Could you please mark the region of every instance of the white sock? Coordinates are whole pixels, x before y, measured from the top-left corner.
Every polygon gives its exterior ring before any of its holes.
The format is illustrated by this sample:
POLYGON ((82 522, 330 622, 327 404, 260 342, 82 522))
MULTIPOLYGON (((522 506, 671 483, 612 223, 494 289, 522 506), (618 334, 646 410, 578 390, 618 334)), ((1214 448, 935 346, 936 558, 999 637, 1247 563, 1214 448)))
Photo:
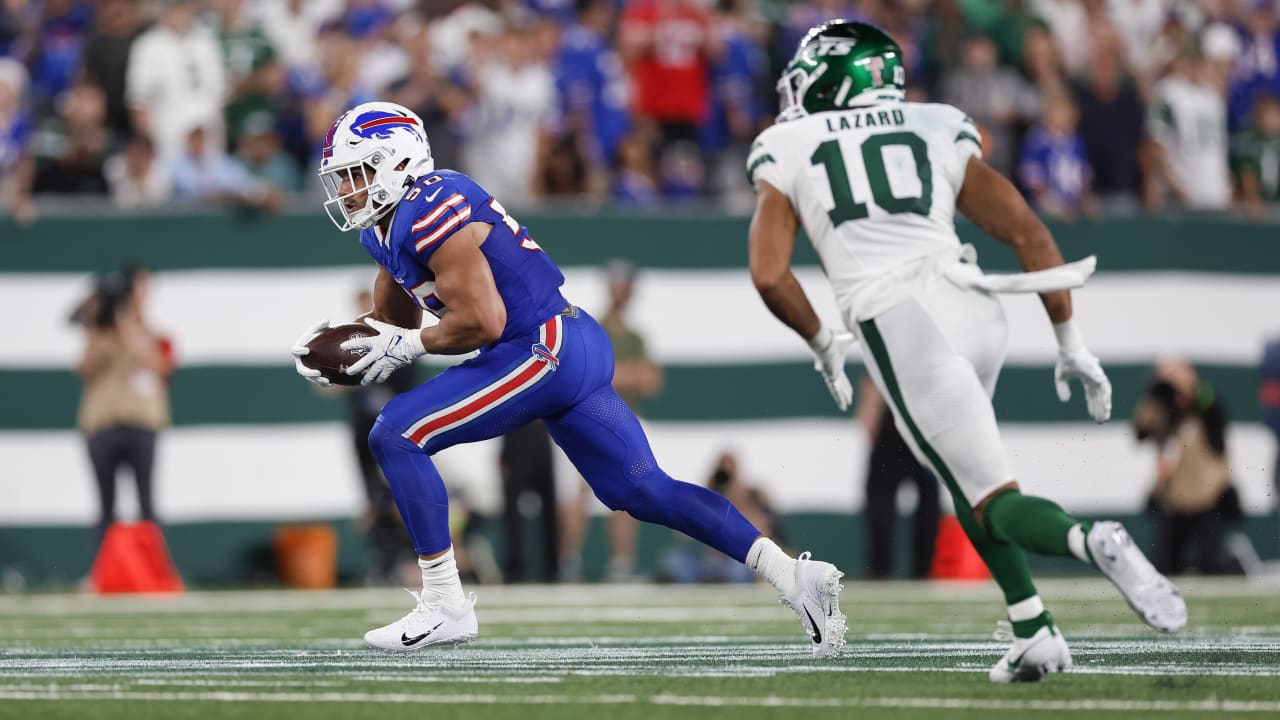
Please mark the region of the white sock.
POLYGON ((1040 616, 1045 610, 1043 603, 1037 594, 1031 597, 1008 606, 1008 615, 1011 622, 1021 622, 1034 619, 1040 616))
POLYGON ((419 558, 418 563, 422 573, 423 585, 423 599, 430 603, 455 608, 465 605, 467 598, 463 592, 452 546, 442 555, 430 560, 419 558))
POLYGON ((1081 524, 1077 523, 1071 527, 1068 533, 1068 543, 1071 553, 1081 561, 1091 565, 1093 564, 1089 556, 1086 546, 1086 535, 1081 524))
POLYGON ((781 595, 787 595, 795 586, 795 560, 784 552, 778 545, 768 538, 761 536, 752 545, 747 554, 745 564, 759 577, 770 583, 781 595))

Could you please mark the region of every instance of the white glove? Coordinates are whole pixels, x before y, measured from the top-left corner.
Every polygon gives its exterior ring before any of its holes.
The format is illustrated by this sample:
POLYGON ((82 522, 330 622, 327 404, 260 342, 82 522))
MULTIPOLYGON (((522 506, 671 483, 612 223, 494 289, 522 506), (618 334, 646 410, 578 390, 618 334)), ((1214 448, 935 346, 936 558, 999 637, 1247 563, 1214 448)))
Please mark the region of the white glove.
POLYGON ((341 344, 339 348, 349 351, 365 351, 361 359, 346 369, 347 375, 358 375, 362 373, 361 385, 384 382, 395 371, 411 363, 426 352, 421 340, 420 330, 403 328, 366 317, 364 322, 379 332, 376 336, 350 339, 341 344))
POLYGON ((847 411, 851 404, 853 393, 852 387, 845 371, 845 357, 855 341, 854 337, 846 331, 834 331, 825 325, 815 337, 808 341, 815 358, 814 367, 822 376, 833 399, 841 411, 847 411))
POLYGON ((323 319, 302 333, 292 346, 291 353, 294 359, 296 372, 310 382, 320 386, 327 387, 331 385, 330 380, 322 375, 320 370, 308 367, 302 363, 301 358, 310 352, 307 343, 317 335, 330 327, 328 319, 323 319))
POLYGON ((1080 381, 1085 391, 1088 413, 1095 422, 1102 423, 1108 420, 1111 414, 1112 396, 1111 385, 1098 360, 1084 345, 1078 329, 1069 321, 1053 326, 1059 342, 1059 350, 1054 373, 1057 394, 1060 401, 1067 402, 1071 396, 1069 381, 1075 379, 1080 381))

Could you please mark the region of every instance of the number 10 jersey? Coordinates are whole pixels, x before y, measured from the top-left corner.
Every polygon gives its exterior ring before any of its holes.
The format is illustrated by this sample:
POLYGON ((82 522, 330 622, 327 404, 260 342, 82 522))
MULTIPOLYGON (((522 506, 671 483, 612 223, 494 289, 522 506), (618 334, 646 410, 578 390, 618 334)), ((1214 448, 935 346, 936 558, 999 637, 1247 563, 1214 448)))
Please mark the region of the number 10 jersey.
POLYGON ((759 135, 748 156, 748 175, 754 187, 765 181, 788 197, 818 254, 846 319, 855 322, 873 318, 900 300, 922 290, 942 261, 955 261, 961 248, 954 226, 955 205, 969 158, 981 155, 979 134, 973 121, 957 108, 940 104, 888 102, 848 110, 823 112, 771 126, 759 135))

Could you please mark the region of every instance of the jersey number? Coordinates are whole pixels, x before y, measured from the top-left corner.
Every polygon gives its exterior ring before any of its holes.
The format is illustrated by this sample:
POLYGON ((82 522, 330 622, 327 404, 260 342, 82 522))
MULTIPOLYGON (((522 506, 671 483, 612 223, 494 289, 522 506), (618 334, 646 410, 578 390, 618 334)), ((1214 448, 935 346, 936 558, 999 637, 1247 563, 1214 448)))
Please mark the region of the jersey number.
MULTIPOLYGON (((928 159, 926 142, 913 132, 901 131, 872 136, 863 142, 860 149, 867 180, 875 204, 890 214, 911 213, 928 216, 932 201, 932 169, 928 159), (884 157, 884 149, 902 145, 910 150, 921 190, 917 196, 899 197, 894 195, 884 157)), ((868 203, 854 201, 848 170, 838 140, 832 139, 821 143, 811 157, 811 164, 824 166, 835 205, 827 214, 835 228, 848 221, 869 217, 868 203)))
MULTIPOLYGON (((496 199, 491 199, 489 204, 492 209, 503 217, 503 222, 508 228, 514 236, 518 236, 520 232, 520 225, 503 207, 496 199)), ((519 245, 523 248, 532 251, 541 251, 540 247, 530 236, 526 235, 519 245)))

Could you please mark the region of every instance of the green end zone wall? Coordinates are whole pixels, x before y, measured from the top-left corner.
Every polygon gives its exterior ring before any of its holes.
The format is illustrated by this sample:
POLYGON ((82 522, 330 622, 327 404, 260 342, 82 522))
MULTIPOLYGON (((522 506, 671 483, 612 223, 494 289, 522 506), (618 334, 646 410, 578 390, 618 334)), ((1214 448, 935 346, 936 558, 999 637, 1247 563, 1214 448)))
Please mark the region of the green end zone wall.
MULTIPOLYGON (((1266 334, 1280 331, 1280 226, 1243 223, 1230 218, 1189 215, 1169 218, 1127 218, 1052 227, 1066 257, 1099 256, 1099 284, 1085 290, 1127 307, 1130 317, 1161 316, 1164 301, 1181 294, 1214 310, 1211 318, 1174 326, 1174 333, 1231 411, 1236 469, 1252 517, 1245 528, 1263 558, 1280 556, 1276 524, 1262 514, 1273 506, 1274 444, 1259 422, 1257 360, 1266 334), (1196 337, 1231 337, 1237 323, 1248 336, 1229 351, 1196 337), (1163 288, 1160 302, 1124 286, 1153 279, 1163 288)), ((307 305, 313 296, 350 294, 349 284, 311 285, 329 269, 372 275, 367 257, 351 235, 338 235, 322 214, 252 218, 212 214, 104 215, 46 218, 26 229, 0 219, 0 293, 11 317, 58 326, 90 274, 139 260, 181 283, 204 283, 201 297, 230 297, 287 278, 280 302, 307 305), (57 286, 41 295, 40 308, 22 305, 30 292, 57 286)), ((0 345, 0 573, 15 571, 32 587, 74 584, 88 572, 91 481, 73 425, 80 389, 69 344, 17 357, 16 335, 0 345), (75 493, 83 510, 74 521, 45 512, 56 503, 30 504, 31 488, 48 484, 52 493, 75 493), (36 446, 76 458, 43 456, 36 446), (49 466, 74 477, 49 478, 49 466)), ((1134 486, 1123 505, 1103 508, 1084 502, 1078 513, 1121 517, 1141 537, 1149 534, 1149 522, 1139 512, 1149 464, 1127 433, 1128 413, 1147 382, 1150 363, 1169 348, 1144 341, 1144 326, 1100 328, 1116 321, 1095 306, 1086 323, 1086 337, 1133 335, 1114 357, 1103 356, 1115 388, 1115 419, 1100 430, 1086 421, 1081 393, 1061 405, 1052 392, 1051 356, 1014 358, 1002 374, 995 401, 1019 468, 1089 467, 1078 478, 1102 496, 1119 483, 1134 486), (1100 441, 1132 455, 1122 474, 1088 463, 1100 441)), ((747 218, 674 211, 661 216, 606 213, 518 212, 543 247, 570 273, 625 256, 650 272, 642 293, 680 293, 682 311, 664 316, 662 323, 721 323, 725 318, 704 316, 699 293, 722 292, 727 278, 745 279, 747 218)), ((172 380, 175 431, 162 442, 174 469, 227 461, 204 453, 234 454, 242 437, 295 429, 294 449, 331 445, 346 403, 318 396, 298 380, 271 338, 264 353, 184 362, 172 380)), ((739 443, 768 443, 770 420, 803 433, 845 428, 796 340, 794 354, 739 357, 734 349, 665 360, 666 392, 645 407, 647 421, 660 437, 740 438, 739 443)), ((339 562, 343 581, 359 582, 364 547, 350 519, 364 510, 358 503, 316 512, 287 513, 283 501, 244 497, 244 518, 222 509, 210 515, 181 498, 191 480, 178 471, 159 478, 162 500, 183 510, 165 524, 175 557, 189 582, 198 585, 242 585, 272 581, 271 532, 285 520, 313 518, 333 523, 340 535, 339 562)), ((795 467, 783 463, 761 471, 761 479, 783 514, 791 546, 838 560, 855 577, 862 569, 863 521, 859 502, 820 503, 813 494, 794 496, 795 467)), ((682 469, 681 478, 699 482, 721 446, 674 443, 658 459, 682 469)), ((982 267, 999 273, 1017 270, 1015 254, 962 223, 959 236, 978 247, 982 267)), ((643 530, 640 565, 652 573, 673 538, 661 528, 643 530)), ((231 347, 247 301, 227 302, 216 345, 231 347)), ((585 574, 598 577, 607 543, 589 540, 585 574)), ((726 314, 763 310, 754 297, 736 295, 726 314)), ((796 265, 814 272, 817 257, 803 240, 797 246, 796 265)), ((464 468, 478 484, 495 484, 492 468, 464 468)), ((345 475, 336 483, 358 484, 348 467, 306 467, 345 475)), ((833 477, 844 498, 857 478, 833 477)), ((751 331, 745 325, 724 331, 739 339, 751 331)), ((591 538, 604 538, 596 517, 591 538)), ((500 549, 495 521, 488 532, 500 549)), ((785 457, 788 448, 774 448, 772 457, 785 457)), ((284 482, 269 475, 251 482, 284 482)), ((855 383, 862 367, 849 366, 855 383)), ((346 443, 329 458, 349 452, 346 443)))
MULTIPOLYGON (((157 270, 213 268, 286 268, 355 265, 368 260, 356 242, 344 242, 323 215, 317 214, 238 218, 214 214, 104 217, 49 218, 24 229, 0 218, 0 270, 7 272, 88 272, 112 268, 126 260, 142 260, 157 270)), ((1193 215, 1158 219, 1145 217, 1051 225, 1055 236, 1069 259, 1097 253, 1100 267, 1107 271, 1143 271, 1176 270, 1192 272, 1280 274, 1280 234, 1276 226, 1242 222, 1232 218, 1193 215)), ((746 218, 676 210, 653 216, 604 213, 579 214, 523 212, 518 217, 561 266, 598 265, 614 257, 627 257, 645 268, 704 269, 746 266, 746 218)), ((957 227, 962 241, 976 244, 984 268, 992 272, 1016 270, 1016 257, 966 222, 957 227)), ((796 264, 816 265, 816 257, 808 243, 800 242, 797 249, 796 264)))

